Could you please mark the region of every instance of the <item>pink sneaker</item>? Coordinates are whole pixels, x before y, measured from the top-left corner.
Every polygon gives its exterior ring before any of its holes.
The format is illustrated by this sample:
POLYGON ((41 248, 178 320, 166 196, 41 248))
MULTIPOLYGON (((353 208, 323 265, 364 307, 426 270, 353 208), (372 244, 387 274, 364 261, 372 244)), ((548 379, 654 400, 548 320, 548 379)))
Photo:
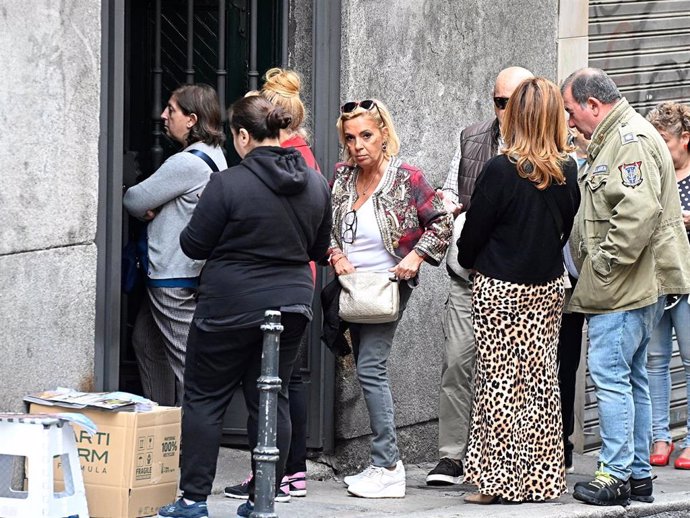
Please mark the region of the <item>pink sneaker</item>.
POLYGON ((307 492, 306 481, 306 472, 298 472, 293 474, 287 474, 286 476, 289 482, 289 495, 296 497, 302 497, 306 496, 307 492))
POLYGON ((289 480, 287 476, 284 476, 281 481, 280 487, 277 494, 276 493, 275 502, 281 502, 279 503, 290 502, 291 496, 289 489, 289 480))

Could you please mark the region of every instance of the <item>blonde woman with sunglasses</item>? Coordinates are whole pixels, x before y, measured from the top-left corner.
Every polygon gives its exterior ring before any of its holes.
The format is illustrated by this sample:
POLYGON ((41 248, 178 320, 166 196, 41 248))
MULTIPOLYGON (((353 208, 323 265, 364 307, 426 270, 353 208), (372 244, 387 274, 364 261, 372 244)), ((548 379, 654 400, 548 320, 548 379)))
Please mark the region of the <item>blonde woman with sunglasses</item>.
POLYGON ((446 212, 441 198, 427 181, 422 171, 403 162, 398 156, 400 145, 389 111, 381 101, 370 99, 343 103, 337 125, 340 141, 344 148, 345 162, 337 165, 332 190, 333 224, 329 262, 338 276, 360 271, 388 272, 399 280, 400 308, 397 319, 392 322, 377 324, 349 323, 358 379, 362 388, 369 415, 373 438, 371 449, 371 465, 362 472, 344 479, 350 494, 367 498, 399 498, 405 496, 405 472, 397 447, 393 403, 387 375, 387 363, 397 326, 413 287, 417 284, 420 267, 424 261, 437 267, 443 257, 451 236, 452 216, 446 212))

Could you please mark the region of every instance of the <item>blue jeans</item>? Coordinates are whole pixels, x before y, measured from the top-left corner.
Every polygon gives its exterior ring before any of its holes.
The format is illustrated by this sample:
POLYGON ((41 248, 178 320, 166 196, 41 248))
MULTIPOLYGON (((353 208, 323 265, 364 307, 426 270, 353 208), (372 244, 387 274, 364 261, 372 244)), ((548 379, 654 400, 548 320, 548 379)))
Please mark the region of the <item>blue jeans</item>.
POLYGON ((393 467, 399 459, 397 444, 393 402, 387 375, 387 363, 393 343, 394 334, 412 290, 405 282, 400 282, 400 311, 397 319, 393 322, 378 324, 359 324, 351 323, 349 326, 352 339, 358 379, 361 385, 368 412, 373 437, 371 451, 372 464, 381 467, 393 467))
MULTIPOLYGON (((672 353, 672 330, 675 329, 678 346, 685 372, 687 397, 687 405, 690 409, 690 307, 687 294, 672 308, 665 311, 653 334, 649 345, 647 366, 652 404, 652 430, 654 442, 660 441, 671 442, 669 419, 669 412, 671 387, 670 364, 672 353)), ((684 439, 682 447, 686 448, 690 447, 690 433, 684 439)), ((687 423, 688 431, 690 432, 690 412, 687 423)))
POLYGON ((634 310, 612 313, 587 315, 590 344, 588 362, 597 397, 602 445, 599 460, 604 466, 604 471, 622 480, 626 480, 631 476, 637 479, 651 476, 649 460, 651 440, 651 403, 646 369, 647 347, 653 331, 663 312, 665 297, 661 297, 656 303, 634 310))

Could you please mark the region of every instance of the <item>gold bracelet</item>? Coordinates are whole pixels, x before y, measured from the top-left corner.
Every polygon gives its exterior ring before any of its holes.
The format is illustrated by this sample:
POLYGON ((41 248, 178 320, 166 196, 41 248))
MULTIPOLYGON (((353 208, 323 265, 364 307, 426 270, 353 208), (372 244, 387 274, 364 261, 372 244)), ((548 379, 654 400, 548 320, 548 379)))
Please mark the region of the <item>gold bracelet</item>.
POLYGON ((346 257, 345 254, 342 254, 336 261, 332 263, 332 265, 334 268, 336 264, 341 260, 346 257))

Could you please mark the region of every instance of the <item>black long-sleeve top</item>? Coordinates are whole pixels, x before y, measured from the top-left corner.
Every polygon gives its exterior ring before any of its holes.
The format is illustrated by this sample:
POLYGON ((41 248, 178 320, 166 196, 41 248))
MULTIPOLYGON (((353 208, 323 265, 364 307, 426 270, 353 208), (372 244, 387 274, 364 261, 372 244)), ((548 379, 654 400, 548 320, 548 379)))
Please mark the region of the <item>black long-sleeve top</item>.
POLYGON ((562 248, 570 233, 575 215, 580 204, 580 193, 577 181, 577 167, 574 159, 569 159, 562 165, 566 183, 562 185, 553 184, 543 191, 538 190, 533 182, 519 176, 516 165, 512 163, 506 155, 498 155, 487 162, 475 185, 465 223, 458 244, 458 261, 463 267, 476 270, 481 274, 504 281, 525 284, 542 284, 552 280, 563 274, 562 248), (563 228, 559 231, 555 217, 546 200, 547 191, 551 192, 562 219, 563 228))

